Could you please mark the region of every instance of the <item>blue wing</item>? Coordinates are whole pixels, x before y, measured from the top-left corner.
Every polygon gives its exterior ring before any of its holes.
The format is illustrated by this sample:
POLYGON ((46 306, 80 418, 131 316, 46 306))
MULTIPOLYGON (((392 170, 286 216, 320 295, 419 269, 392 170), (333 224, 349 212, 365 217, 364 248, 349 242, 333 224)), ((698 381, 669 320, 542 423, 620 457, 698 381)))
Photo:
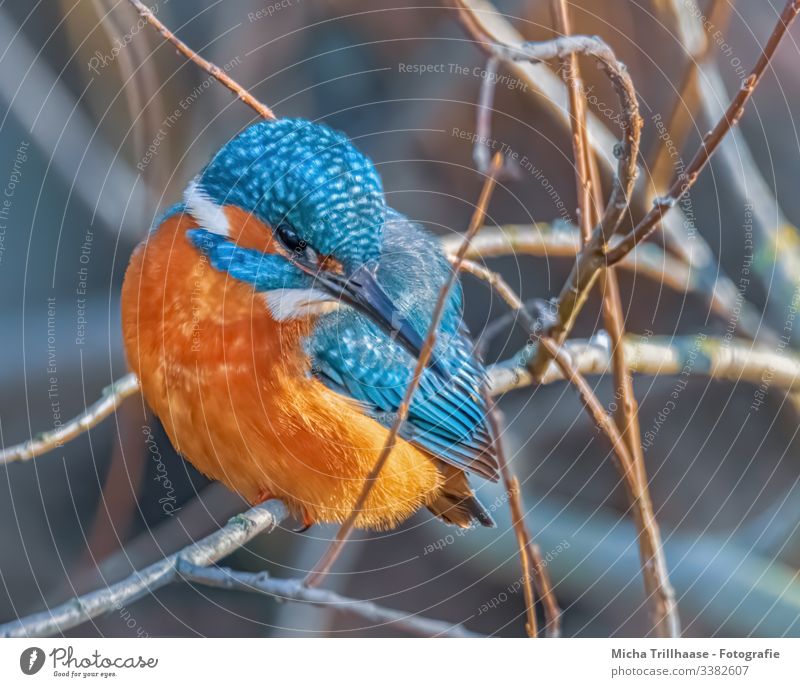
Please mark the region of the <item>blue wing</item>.
MULTIPOLYGON (((456 284, 451 293, 440 327, 435 353, 448 374, 446 378, 430 370, 425 371, 413 400, 401 436, 450 464, 493 480, 497 480, 497 464, 486 420, 486 410, 480 387, 485 381, 485 370, 472 354, 472 345, 461 323, 461 288, 456 284)), ((306 343, 314 374, 332 389, 359 402, 366 412, 386 427, 391 426, 415 367, 415 360, 369 319, 349 307, 322 317, 306 343)), ((427 331, 439 292, 451 268, 437 242, 420 227, 393 211, 386 221, 378 279, 400 311, 423 337, 427 331)))

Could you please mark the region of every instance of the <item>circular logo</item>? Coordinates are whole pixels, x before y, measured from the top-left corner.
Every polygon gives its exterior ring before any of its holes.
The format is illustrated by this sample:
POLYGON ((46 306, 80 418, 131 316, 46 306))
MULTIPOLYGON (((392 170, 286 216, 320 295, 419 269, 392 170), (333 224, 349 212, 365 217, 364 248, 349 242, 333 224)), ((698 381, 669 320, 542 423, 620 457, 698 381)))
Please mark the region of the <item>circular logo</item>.
POLYGON ((20 657, 20 667, 23 673, 27 675, 34 675, 43 667, 45 660, 45 653, 41 648, 35 647, 31 647, 24 650, 20 657))

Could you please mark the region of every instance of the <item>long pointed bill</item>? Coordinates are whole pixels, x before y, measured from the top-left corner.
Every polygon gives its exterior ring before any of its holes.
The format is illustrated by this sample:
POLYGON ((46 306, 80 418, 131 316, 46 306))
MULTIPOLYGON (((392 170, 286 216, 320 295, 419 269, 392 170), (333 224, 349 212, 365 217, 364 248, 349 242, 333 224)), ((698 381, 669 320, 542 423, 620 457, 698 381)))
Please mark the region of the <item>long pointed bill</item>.
MULTIPOLYGON (((385 330, 391 338, 397 341, 416 358, 420 356, 424 342, 422 336, 400 312, 378 281, 373 272, 366 267, 361 267, 349 278, 316 275, 321 285, 333 295, 360 311, 385 330)), ((450 377, 434 354, 427 363, 429 367, 445 378, 450 377)))

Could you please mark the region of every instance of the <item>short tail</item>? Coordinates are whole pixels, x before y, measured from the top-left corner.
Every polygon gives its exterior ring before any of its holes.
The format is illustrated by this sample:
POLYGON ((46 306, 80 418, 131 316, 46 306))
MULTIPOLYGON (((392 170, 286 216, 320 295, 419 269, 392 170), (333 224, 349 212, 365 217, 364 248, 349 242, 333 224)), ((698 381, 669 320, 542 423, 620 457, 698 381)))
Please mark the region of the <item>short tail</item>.
POLYGON ((474 494, 469 484, 467 476, 463 471, 444 463, 439 463, 438 468, 445 478, 445 484, 439 496, 427 506, 430 511, 444 522, 464 528, 470 527, 476 522, 485 527, 496 527, 495 523, 490 514, 474 494))

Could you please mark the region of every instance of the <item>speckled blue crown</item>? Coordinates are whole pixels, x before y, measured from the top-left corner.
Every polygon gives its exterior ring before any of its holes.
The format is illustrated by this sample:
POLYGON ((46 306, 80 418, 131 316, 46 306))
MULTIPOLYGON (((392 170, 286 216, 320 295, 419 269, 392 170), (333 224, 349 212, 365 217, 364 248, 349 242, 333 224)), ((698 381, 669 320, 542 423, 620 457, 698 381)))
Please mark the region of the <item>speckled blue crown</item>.
POLYGON ((220 205, 235 205, 253 213, 274 228, 283 223, 289 223, 296 233, 321 253, 335 256, 348 268, 378 259, 386 210, 381 180, 372 162, 352 145, 348 137, 325 126, 298 119, 284 119, 251 125, 222 148, 201 173, 198 182, 210 198, 220 205))

